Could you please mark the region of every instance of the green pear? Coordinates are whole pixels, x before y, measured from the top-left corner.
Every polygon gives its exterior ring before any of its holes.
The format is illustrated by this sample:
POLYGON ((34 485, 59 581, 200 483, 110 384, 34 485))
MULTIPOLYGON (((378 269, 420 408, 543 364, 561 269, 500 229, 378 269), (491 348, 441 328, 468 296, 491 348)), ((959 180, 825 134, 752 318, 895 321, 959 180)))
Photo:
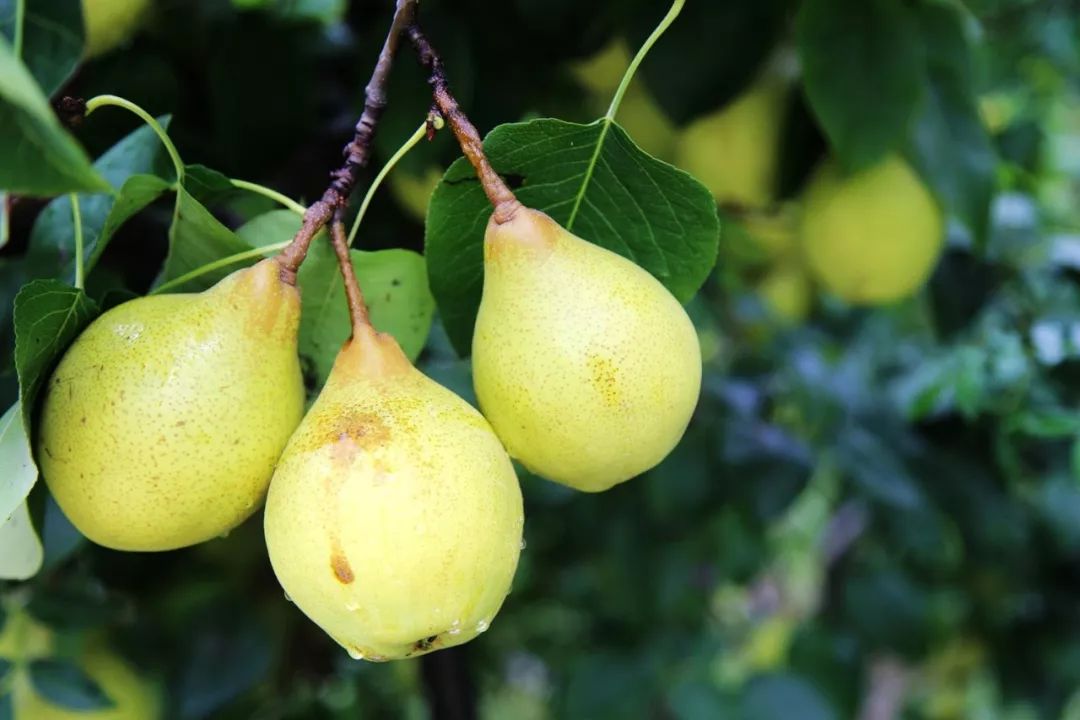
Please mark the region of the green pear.
POLYGON ((489 221, 484 244, 484 286, 472 346, 473 379, 481 408, 511 455, 535 473, 583 491, 601 491, 644 472, 661 461, 681 439, 697 403, 701 381, 701 352, 695 329, 680 303, 652 276, 633 262, 573 235, 543 213, 519 206, 508 222, 489 221))
POLYGON ((130 38, 138 29, 150 5, 150 0, 82 0, 82 5, 85 36, 85 53, 88 58, 97 57, 114 49, 130 38))
POLYGON ((522 498, 513 466, 488 423, 473 407, 414 368, 392 338, 363 324, 340 352, 325 386, 289 442, 271 482, 265 513, 265 537, 272 566, 289 599, 355 658, 377 661, 405 658, 464 643, 487 629, 508 593, 521 549, 523 520, 522 498))
POLYGON ((304 391, 297 352, 300 299, 297 289, 280 278, 278 261, 269 259, 234 273, 203 293, 151 295, 119 305, 95 320, 68 349, 45 388, 37 455, 44 479, 62 510, 76 527, 92 541, 114 549, 148 551, 173 549, 194 544, 226 533, 253 513, 262 502, 276 461, 303 414, 304 391))
POLYGON ((806 192, 800 232, 803 254, 812 273, 828 290, 852 304, 872 305, 892 302, 914 293, 926 280, 940 256, 945 236, 943 215, 934 198, 915 172, 899 155, 893 155, 862 171, 846 176, 834 162, 827 162, 817 171, 806 192))

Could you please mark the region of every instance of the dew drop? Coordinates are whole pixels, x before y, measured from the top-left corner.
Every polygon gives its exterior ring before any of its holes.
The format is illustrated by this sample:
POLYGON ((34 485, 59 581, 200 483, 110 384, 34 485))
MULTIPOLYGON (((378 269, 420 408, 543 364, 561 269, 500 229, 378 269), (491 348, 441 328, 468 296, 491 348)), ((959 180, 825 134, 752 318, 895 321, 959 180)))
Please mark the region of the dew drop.
POLYGON ((284 599, 288 602, 292 604, 293 600, 291 597, 288 593, 289 592, 284 592, 284 599))
POLYGON ((476 632, 481 633, 485 632, 489 627, 489 623, 486 619, 481 619, 476 626, 476 632))
POLYGON ((349 612, 356 612, 359 608, 359 604, 355 601, 351 600, 346 602, 345 609, 349 612))
POLYGON ((460 634, 461 630, 461 620, 454 620, 447 632, 450 635, 456 635, 460 634))
POLYGON ((527 542, 523 537, 520 543, 520 548, 521 550, 525 550, 527 546, 527 542))
POLYGON ((364 654, 355 648, 349 647, 347 651, 350 657, 355 660, 360 660, 364 659, 364 654))

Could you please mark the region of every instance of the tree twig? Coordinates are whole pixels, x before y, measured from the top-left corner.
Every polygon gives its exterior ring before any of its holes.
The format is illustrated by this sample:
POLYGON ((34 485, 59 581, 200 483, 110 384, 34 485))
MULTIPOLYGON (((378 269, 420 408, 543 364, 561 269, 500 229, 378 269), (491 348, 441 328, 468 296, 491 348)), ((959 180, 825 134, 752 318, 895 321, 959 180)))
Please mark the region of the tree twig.
POLYGON ((369 313, 361 292, 350 257, 349 245, 344 225, 344 212, 342 208, 338 208, 334 213, 330 226, 330 231, 332 242, 340 266, 354 337, 363 326, 370 326, 369 313))
POLYGON ((494 218, 497 223, 508 222, 521 206, 514 194, 490 164, 484 152, 481 138, 477 130, 460 108, 449 87, 441 57, 432 46, 416 22, 407 27, 405 31, 418 55, 419 60, 430 72, 429 83, 432 87, 435 108, 450 126, 461 147, 463 153, 473 166, 486 195, 494 208, 494 218))
POLYGON ((901 716, 912 678, 910 670, 897 658, 885 655, 873 657, 870 664, 867 685, 858 714, 858 720, 897 720, 901 716))
POLYGON ((371 77, 365 89, 365 105, 352 139, 342 151, 346 162, 331 174, 332 181, 319 200, 308 207, 301 227, 292 241, 278 256, 283 281, 295 284, 296 272, 306 255, 312 239, 333 218, 335 211, 345 206, 359 176, 359 172, 369 161, 371 144, 377 124, 386 104, 386 86, 401 34, 413 21, 417 0, 397 0, 395 12, 390 28, 371 77))

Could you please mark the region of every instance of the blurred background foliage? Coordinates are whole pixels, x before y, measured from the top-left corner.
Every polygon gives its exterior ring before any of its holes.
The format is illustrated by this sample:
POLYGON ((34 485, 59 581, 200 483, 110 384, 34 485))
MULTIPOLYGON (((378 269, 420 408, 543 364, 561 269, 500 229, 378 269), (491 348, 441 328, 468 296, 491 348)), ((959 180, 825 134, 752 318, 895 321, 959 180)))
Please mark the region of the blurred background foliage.
MULTIPOLYGON (((95 692, 131 699, 132 717, 150 717, 155 706, 178 718, 793 718, 1080 719, 1080 3, 1068 0, 723 0, 689 0, 683 14, 646 61, 617 118, 644 150, 695 172, 718 196, 724 226, 718 268, 690 308, 702 338, 707 370, 700 405, 684 441, 658 469, 601 495, 582 495, 523 473, 527 542, 512 592, 491 630, 467 646, 385 666, 354 661, 284 599, 267 561, 258 515, 222 540, 167 554, 123 554, 88 545, 37 486, 30 507, 45 548, 45 565, 31 582, 0 584, 6 619, 0 645, 0 690, 11 689, 11 661, 30 662, 36 692, 93 708, 95 692), (829 152, 851 168, 890 152, 906 156, 949 213, 947 245, 928 284, 914 297, 879 308, 854 308, 816 289, 792 255, 786 226, 809 176, 829 152), (738 97, 753 129, 744 145, 710 151, 708 122, 738 97), (714 166, 731 165, 743 184, 707 177, 714 166), (781 93, 759 85, 771 72, 785 80, 781 93), (778 266, 797 279, 768 289, 778 266), (822 26, 842 40, 822 42, 822 26)), ((362 89, 386 29, 388 0, 157 0, 142 32, 124 47, 81 65, 57 94, 123 96, 172 121, 169 130, 185 159, 309 200, 320 192, 361 109, 362 89)), ((654 0, 424 0, 422 21, 444 56, 459 99, 483 133, 502 122, 549 116, 585 123, 603 114, 628 58, 667 8, 654 0)), ((423 216, 430 188, 458 153, 447 132, 409 154, 374 203, 359 237, 362 248, 424 248, 423 216)), ((165 256, 171 202, 166 198, 125 223, 101 260, 91 292, 148 290, 165 256)), ((397 66, 370 176, 417 126, 431 102, 422 72, 406 51, 397 66)), ((10 327, 11 298, 28 275, 22 254, 44 201, 18 197, 8 203, 11 239, 0 255, 3 324, 10 327)), ((424 371, 472 400, 468 368, 437 323, 419 360, 424 371)), ((95 158, 138 125, 124 113, 99 113, 77 128, 77 137, 95 158)), ((231 228, 273 206, 245 195, 214 207, 231 228)), ((17 397, 6 330, 3 400, 17 397)))

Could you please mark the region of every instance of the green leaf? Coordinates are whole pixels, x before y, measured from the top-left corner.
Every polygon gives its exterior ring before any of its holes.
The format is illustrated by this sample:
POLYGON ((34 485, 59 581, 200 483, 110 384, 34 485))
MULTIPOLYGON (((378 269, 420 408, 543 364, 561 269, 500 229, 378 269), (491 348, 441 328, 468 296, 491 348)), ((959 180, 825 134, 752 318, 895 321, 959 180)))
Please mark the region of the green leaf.
MULTIPOLYGON (((50 0, 46 2, 26 2, 23 32, 22 60, 46 95, 52 95, 71 76, 82 56, 84 35, 82 9, 82 0, 50 0)), ((14 42, 15 0, 0 0, 0 33, 10 42, 14 42)))
MULTIPOLYGON (((159 282, 164 282, 176 278, 211 262, 250 249, 248 245, 220 222, 197 200, 184 187, 177 192, 175 217, 169 231, 169 250, 159 282)), ((208 288, 237 268, 230 266, 201 276, 183 285, 185 290, 192 291, 208 288)))
POLYGON ((900 509, 914 509, 926 502, 923 494, 895 449, 881 436, 864 427, 854 426, 841 433, 835 449, 837 466, 850 475, 852 480, 872 496, 884 503, 900 509))
POLYGON ((113 707, 114 703, 106 694, 102 688, 77 665, 69 660, 57 659, 32 660, 29 667, 31 681, 36 692, 53 704, 83 712, 113 707))
MULTIPOLYGON (((788 0, 761 0, 752 3, 708 2, 690 2, 651 50, 640 71, 650 91, 666 114, 679 124, 721 107, 748 86, 777 43, 787 24, 788 0), (710 42, 700 42, 702 28, 709 28, 710 42), (694 72, 686 72, 686 68, 694 68, 694 72)), ((634 12, 636 40, 641 41, 652 31, 660 15, 656 13, 634 12)))
MULTIPOLYGON (((272 210, 255 217, 237 229, 237 235, 252 248, 288 241, 294 236, 301 226, 302 218, 290 210, 272 210)), ((329 246, 325 233, 321 233, 312 243, 312 248, 323 246, 329 246)))
POLYGON ((1009 430, 1033 437, 1048 439, 1070 438, 1080 436, 1080 415, 1074 410, 1067 410, 1060 408, 1041 409, 1035 408, 1029 408, 1009 417, 1006 426, 1009 430))
POLYGON ((23 287, 14 300, 14 316, 16 343, 15 363, 19 381, 21 408, 25 428, 28 434, 32 428, 31 417, 39 391, 54 363, 73 340, 98 313, 97 305, 82 290, 73 288, 55 280, 36 280, 23 287))
POLYGON ((44 516, 41 525, 41 539, 44 554, 43 567, 47 570, 62 563, 85 544, 87 540, 65 515, 53 497, 47 494, 45 498, 44 516))
POLYGON ((207 206, 213 206, 221 202, 237 192, 237 188, 232 184, 228 177, 218 171, 200 164, 185 165, 185 188, 200 202, 207 206))
MULTIPOLYGON (((690 299, 708 276, 717 258, 720 225, 715 202, 707 190, 689 175, 642 152, 616 123, 604 135, 602 119, 586 125, 547 118, 498 126, 485 138, 484 147, 496 171, 510 178, 522 203, 543 211, 579 236, 631 259, 654 275, 683 303, 690 299), (594 152, 602 141, 594 162, 594 152)), ((467 356, 482 288, 484 232, 491 208, 468 162, 461 157, 449 168, 432 196, 427 219, 426 248, 431 287, 450 338, 459 353, 467 356)))
MULTIPOLYGON (((371 252, 352 250, 351 257, 374 327, 393 335, 409 358, 414 361, 423 348, 432 324, 434 312, 434 301, 428 288, 424 258, 410 250, 390 249, 371 252)), ((303 300, 299 341, 300 354, 307 359, 320 387, 325 380, 342 345, 349 338, 351 326, 337 259, 325 234, 319 234, 314 241, 297 277, 303 300)), ((301 218, 290 210, 275 210, 254 218, 239 229, 236 234, 254 247, 285 241, 293 237, 301 225, 301 218)))
POLYGON ((0 694, 0 720, 15 720, 13 700, 13 693, 6 693, 4 694, 0 694))
POLYGON ((301 21, 318 22, 329 24, 339 21, 343 18, 347 4, 345 0, 232 0, 233 6, 242 9, 257 9, 266 11, 284 20, 297 22, 301 21))
MULTIPOLYGON (((423 257, 412 251, 401 249, 389 249, 371 252, 352 250, 350 256, 374 326, 393 335, 409 358, 414 361, 423 348, 433 320, 434 302, 428 289, 426 267, 423 257)), ((300 354, 309 360, 319 386, 324 382, 343 343, 350 335, 350 320, 336 256, 327 242, 314 245, 298 274, 304 305, 300 330, 300 354)))
POLYGON ((35 575, 41 567, 43 560, 43 551, 41 543, 33 527, 26 502, 22 502, 0 527, 0 580, 26 580, 35 575))
POLYGON ((219 707, 251 688, 265 678, 275 659, 275 646, 279 639, 258 615, 239 603, 221 603, 201 608, 201 612, 184 618, 190 631, 185 635, 185 646, 175 659, 176 672, 172 687, 176 704, 171 708, 171 716, 183 720, 199 720, 212 716, 219 707))
POLYGON ((792 711, 797 708, 797 717, 801 720, 833 720, 839 716, 817 689, 803 678, 792 674, 775 674, 755 678, 747 686, 744 692, 742 713, 738 716, 744 720, 786 720, 792 717, 792 711))
POLYGON ((0 248, 4 247, 8 244, 10 237, 10 217, 9 206, 10 198, 7 193, 0 191, 0 248))
POLYGON ((85 152, 59 122, 44 95, 26 68, 13 54, 6 40, 0 37, 0 156, 5 159, 0 165, 0 189, 31 195, 55 195, 72 191, 95 192, 110 191, 109 185, 93 168, 85 152))
POLYGON ((66 575, 57 578, 46 587, 36 587, 26 606, 27 611, 38 621, 60 633, 69 633, 73 634, 93 628, 98 628, 116 622, 123 610, 118 598, 110 594, 100 581, 82 576, 66 575))
MULTIPOLYGON (((141 126, 112 147, 95 162, 94 166, 116 191, 109 193, 82 194, 78 197, 83 229, 85 272, 89 273, 100 257, 113 235, 127 220, 159 197, 173 185, 171 178, 158 177, 154 172, 165 152, 156 134, 147 126, 141 126)), ((67 282, 74 282, 73 240, 74 228, 70 195, 64 195, 51 201, 38 217, 31 232, 28 260, 39 275, 57 275, 67 282)), ((166 129, 171 118, 164 116, 157 119, 166 129)))
POLYGON ((928 89, 926 101, 915 118, 907 153, 916 168, 950 212, 966 225, 980 244, 986 239, 998 157, 980 115, 973 89, 970 43, 964 30, 964 20, 959 9, 941 2, 926 2, 915 6, 926 49, 925 69, 928 89))
POLYGON ((0 418, 0 523, 7 521, 25 499, 36 481, 38 473, 32 454, 27 432, 23 425, 20 403, 16 402, 0 418))
POLYGON ((916 25, 905 4, 890 0, 807 0, 801 7, 796 24, 797 43, 804 73, 804 86, 810 104, 841 163, 851 171, 867 167, 898 146, 922 97, 921 49, 916 25))

